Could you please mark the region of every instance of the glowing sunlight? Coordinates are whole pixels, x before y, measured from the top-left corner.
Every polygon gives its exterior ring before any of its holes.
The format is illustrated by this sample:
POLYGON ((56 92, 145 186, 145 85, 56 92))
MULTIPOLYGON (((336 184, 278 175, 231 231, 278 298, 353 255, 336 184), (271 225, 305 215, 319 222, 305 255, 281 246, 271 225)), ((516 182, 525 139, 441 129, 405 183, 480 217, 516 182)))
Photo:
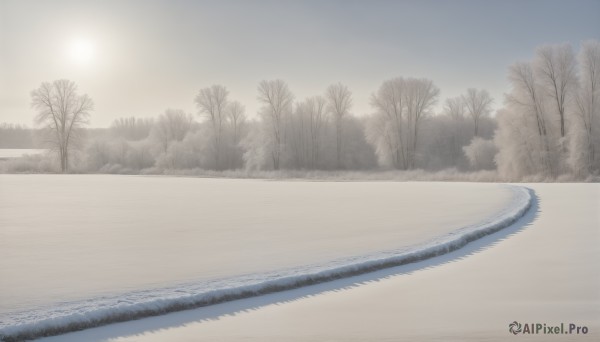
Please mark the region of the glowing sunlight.
POLYGON ((68 47, 68 56, 70 62, 76 65, 83 66, 87 66, 91 65, 94 61, 96 53, 96 47, 93 41, 87 38, 80 37, 70 41, 68 47))

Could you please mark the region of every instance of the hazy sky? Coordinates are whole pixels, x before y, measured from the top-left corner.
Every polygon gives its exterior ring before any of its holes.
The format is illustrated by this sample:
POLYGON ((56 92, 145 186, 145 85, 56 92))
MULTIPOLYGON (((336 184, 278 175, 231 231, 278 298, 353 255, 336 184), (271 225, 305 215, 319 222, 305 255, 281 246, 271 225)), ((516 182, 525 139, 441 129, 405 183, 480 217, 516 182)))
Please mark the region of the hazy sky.
POLYGON ((0 121, 32 125, 35 112, 30 106, 30 92, 44 81, 67 78, 77 82, 81 93, 89 93, 95 104, 91 126, 106 127, 116 118, 124 116, 156 116, 168 108, 180 108, 191 113, 198 113, 193 101, 200 88, 220 83, 230 89, 230 98, 243 102, 250 117, 254 116, 259 107, 256 98, 258 81, 279 78, 287 82, 298 100, 322 93, 328 85, 339 81, 348 85, 354 94, 353 112, 358 115, 370 113, 369 98, 384 80, 397 76, 430 78, 441 90, 440 104, 445 98, 456 96, 469 87, 488 88, 499 107, 508 88, 506 68, 515 61, 531 59, 536 46, 546 43, 570 42, 577 50, 581 41, 593 38, 600 39, 600 1, 244 1, 52 1, 0 0, 0 121))

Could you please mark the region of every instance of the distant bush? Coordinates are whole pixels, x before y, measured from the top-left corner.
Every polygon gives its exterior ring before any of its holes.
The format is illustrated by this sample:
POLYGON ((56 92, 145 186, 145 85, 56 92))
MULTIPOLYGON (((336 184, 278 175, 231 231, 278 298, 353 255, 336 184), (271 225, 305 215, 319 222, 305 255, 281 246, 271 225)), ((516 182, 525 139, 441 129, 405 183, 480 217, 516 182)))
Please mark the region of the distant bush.
POLYGON ((486 140, 479 137, 474 137, 469 145, 463 147, 463 150, 468 160, 470 165, 473 170, 492 170, 496 169, 494 158, 498 151, 497 148, 492 140, 486 140))
POLYGON ((53 157, 50 152, 44 154, 26 155, 18 158, 13 158, 0 161, 0 173, 56 173, 59 169, 54 157, 53 157))

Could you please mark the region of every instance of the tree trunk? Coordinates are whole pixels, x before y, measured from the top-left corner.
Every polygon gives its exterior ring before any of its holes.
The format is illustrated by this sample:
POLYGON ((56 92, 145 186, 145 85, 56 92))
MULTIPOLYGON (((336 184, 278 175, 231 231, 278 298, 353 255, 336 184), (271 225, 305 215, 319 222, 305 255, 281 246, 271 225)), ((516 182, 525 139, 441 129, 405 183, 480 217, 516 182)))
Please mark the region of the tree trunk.
POLYGON ((336 129, 336 155, 337 157, 336 168, 339 169, 341 168, 341 148, 342 142, 341 135, 342 133, 341 118, 338 118, 338 121, 336 129))

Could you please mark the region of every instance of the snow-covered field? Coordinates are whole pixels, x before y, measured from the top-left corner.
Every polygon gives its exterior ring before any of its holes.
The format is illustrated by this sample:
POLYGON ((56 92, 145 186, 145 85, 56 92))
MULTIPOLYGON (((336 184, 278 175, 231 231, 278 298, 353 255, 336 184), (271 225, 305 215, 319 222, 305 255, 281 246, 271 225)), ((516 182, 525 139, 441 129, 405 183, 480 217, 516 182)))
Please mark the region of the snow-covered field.
POLYGON ((125 323, 121 323, 50 338, 46 341, 187 341, 198 340, 221 341, 388 341, 405 340, 454 341, 498 341, 521 340, 552 341, 598 341, 600 337, 600 269, 597 263, 600 258, 600 184, 526 184, 537 194, 531 210, 514 225, 473 242, 461 249, 439 257, 420 262, 308 287, 125 323), (548 325, 573 324, 587 327, 587 334, 539 335, 513 336, 508 329, 512 321, 548 325))
POLYGON ((183 303, 199 296, 213 296, 226 288, 232 293, 241 288, 253 290, 298 281, 351 272, 358 267, 378 267, 387 262, 404 262, 407 257, 415 259, 423 249, 436 254, 474 237, 473 230, 499 228, 525 208, 527 193, 517 188, 488 184, 444 183, 340 182, 269 181, 125 176, 55 175, 0 175, 0 327, 2 333, 12 333, 28 329, 104 318, 114 312, 132 314, 137 310, 162 308, 169 303, 183 303))

